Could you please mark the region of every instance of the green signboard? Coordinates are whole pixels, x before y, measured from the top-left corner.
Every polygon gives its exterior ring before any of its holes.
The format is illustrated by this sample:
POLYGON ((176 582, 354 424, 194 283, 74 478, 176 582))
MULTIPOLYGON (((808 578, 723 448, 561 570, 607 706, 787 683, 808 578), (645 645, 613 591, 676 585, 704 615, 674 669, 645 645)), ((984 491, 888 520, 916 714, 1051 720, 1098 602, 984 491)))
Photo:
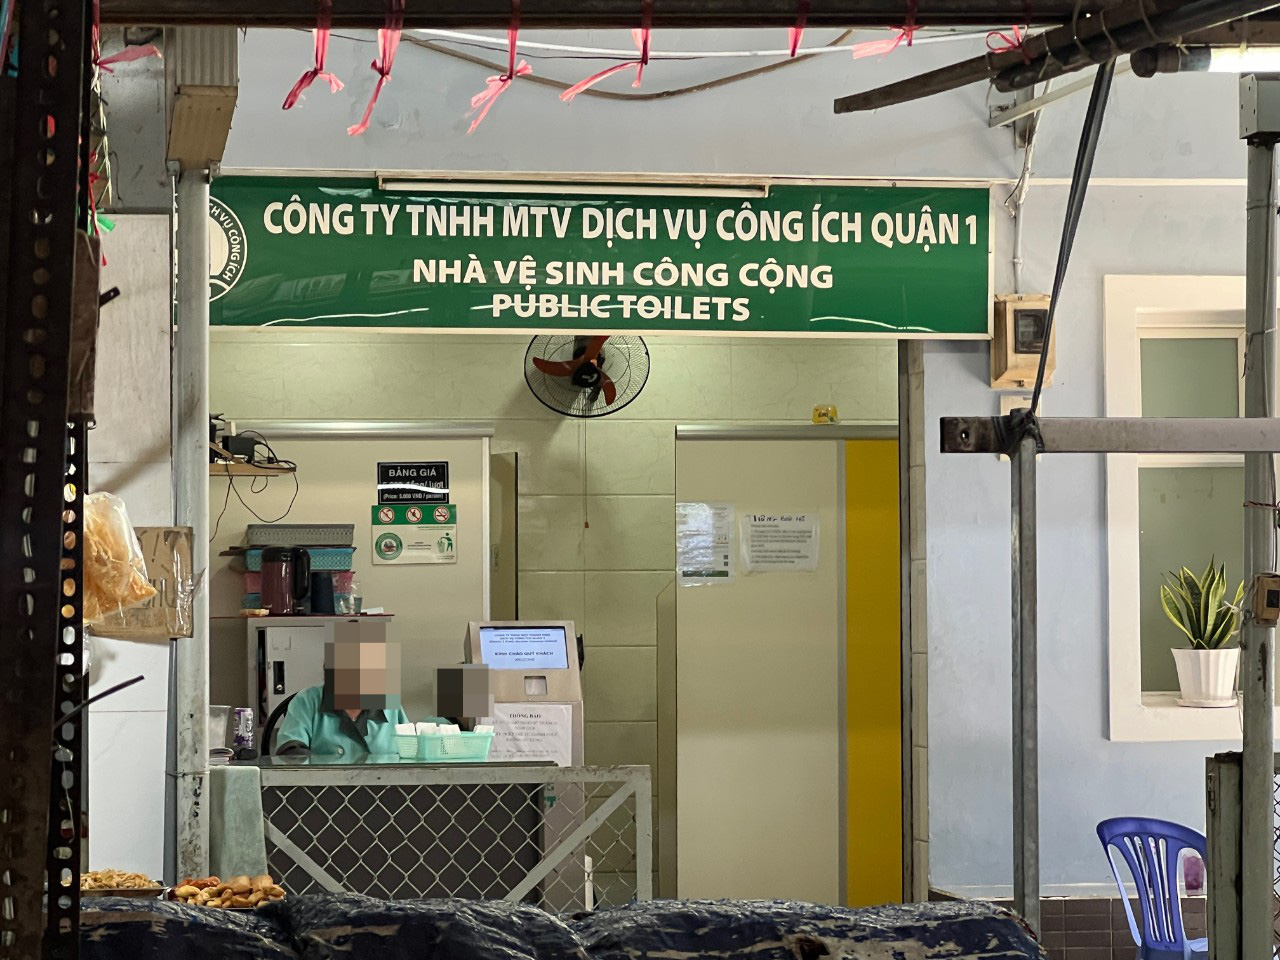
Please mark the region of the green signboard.
POLYGON ((708 188, 705 195, 661 195, 656 188, 605 195, 504 187, 504 192, 389 191, 366 179, 227 176, 214 181, 210 206, 211 323, 232 326, 376 327, 491 332, 656 332, 786 336, 837 335, 952 338, 988 336, 991 297, 989 203, 986 189, 783 185, 732 196, 708 188))

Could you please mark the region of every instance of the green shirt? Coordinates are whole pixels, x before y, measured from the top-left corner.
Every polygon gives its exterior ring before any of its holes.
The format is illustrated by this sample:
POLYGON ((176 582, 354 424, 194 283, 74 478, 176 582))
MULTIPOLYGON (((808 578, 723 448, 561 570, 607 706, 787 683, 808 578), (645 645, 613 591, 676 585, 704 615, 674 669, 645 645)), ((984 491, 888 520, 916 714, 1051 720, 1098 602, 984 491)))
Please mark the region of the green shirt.
MULTIPOLYGON (((354 721, 344 710, 325 710, 322 705, 323 686, 317 686, 301 690, 291 701, 277 735, 278 750, 293 742, 307 748, 312 755, 348 755, 353 753, 398 754, 395 725, 409 722, 403 708, 364 710, 354 721)), ((429 722, 445 723, 444 719, 432 718, 429 722)))

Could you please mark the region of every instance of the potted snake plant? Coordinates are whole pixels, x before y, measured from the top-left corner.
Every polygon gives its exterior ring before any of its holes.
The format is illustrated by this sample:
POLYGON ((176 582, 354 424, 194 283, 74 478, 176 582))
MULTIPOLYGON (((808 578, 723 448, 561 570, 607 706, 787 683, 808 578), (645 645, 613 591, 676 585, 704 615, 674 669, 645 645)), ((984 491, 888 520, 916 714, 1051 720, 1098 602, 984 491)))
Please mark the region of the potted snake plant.
POLYGON ((1224 707, 1235 705, 1239 647, 1229 646, 1240 628, 1242 615, 1240 606, 1244 593, 1243 581, 1237 588, 1233 600, 1228 601, 1225 565, 1216 566, 1213 559, 1199 578, 1185 566, 1175 573, 1168 573, 1160 588, 1161 605, 1167 617, 1189 641, 1189 647, 1172 649, 1180 685, 1180 705, 1196 707, 1224 707))

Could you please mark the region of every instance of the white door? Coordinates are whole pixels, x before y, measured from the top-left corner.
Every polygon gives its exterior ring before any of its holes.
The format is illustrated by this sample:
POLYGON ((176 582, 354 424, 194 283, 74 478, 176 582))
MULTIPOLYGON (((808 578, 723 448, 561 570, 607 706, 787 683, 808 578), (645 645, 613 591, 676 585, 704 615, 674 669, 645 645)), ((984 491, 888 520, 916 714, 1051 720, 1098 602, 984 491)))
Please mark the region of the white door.
POLYGON ((819 519, 817 571, 811 573, 775 572, 745 576, 739 567, 732 582, 678 588, 676 641, 678 896, 682 898, 788 898, 827 903, 841 903, 842 804, 843 550, 842 443, 834 441, 684 440, 677 442, 677 502, 731 502, 740 513, 816 513, 819 519))

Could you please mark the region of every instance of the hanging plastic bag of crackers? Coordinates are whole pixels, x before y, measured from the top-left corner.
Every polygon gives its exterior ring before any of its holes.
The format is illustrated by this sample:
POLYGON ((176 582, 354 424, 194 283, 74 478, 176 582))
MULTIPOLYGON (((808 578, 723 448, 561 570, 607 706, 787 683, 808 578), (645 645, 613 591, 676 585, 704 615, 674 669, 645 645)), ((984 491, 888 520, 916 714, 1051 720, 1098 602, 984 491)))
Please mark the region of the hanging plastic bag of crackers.
POLYGON ((83 620, 90 624, 98 623, 108 614, 121 611, 150 599, 157 592, 148 580, 140 544, 128 517, 124 501, 110 493, 93 493, 84 498, 84 519, 83 620))

